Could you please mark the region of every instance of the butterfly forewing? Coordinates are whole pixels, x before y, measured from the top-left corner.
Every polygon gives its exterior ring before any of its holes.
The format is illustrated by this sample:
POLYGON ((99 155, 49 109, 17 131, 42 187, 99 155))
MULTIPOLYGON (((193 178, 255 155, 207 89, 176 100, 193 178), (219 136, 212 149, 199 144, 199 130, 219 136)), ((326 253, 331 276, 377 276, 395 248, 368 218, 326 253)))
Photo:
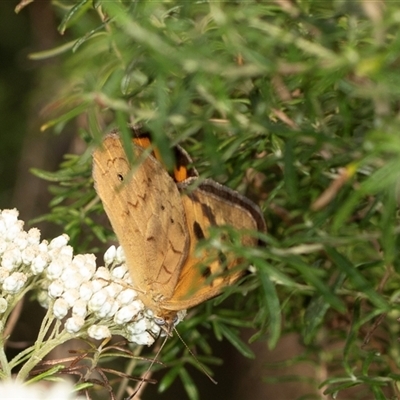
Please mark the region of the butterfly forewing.
MULTIPOLYGON (((138 165, 131 166, 127 159, 119 135, 111 134, 105 138, 102 148, 97 149, 94 153, 93 175, 97 192, 102 201, 107 214, 118 239, 124 250, 128 267, 139 296, 146 305, 153 310, 158 307, 154 298, 170 298, 173 294, 180 272, 181 267, 188 253, 189 241, 185 214, 178 190, 175 183, 157 160, 150 155, 138 165)), ((135 145, 134 152, 137 159, 141 156, 144 151, 135 145)))

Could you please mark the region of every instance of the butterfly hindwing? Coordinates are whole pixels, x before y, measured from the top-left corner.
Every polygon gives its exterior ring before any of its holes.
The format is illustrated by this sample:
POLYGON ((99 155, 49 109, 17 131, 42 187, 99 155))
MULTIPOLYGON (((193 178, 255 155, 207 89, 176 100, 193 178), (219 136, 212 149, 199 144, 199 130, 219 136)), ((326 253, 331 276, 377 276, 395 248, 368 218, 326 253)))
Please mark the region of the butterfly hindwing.
MULTIPOLYGON (((196 257, 196 246, 201 240, 209 237, 209 229, 213 226, 234 226, 237 230, 242 231, 241 241, 244 246, 252 247, 257 245, 258 239, 248 234, 249 231, 265 231, 265 225, 261 212, 251 201, 232 190, 211 180, 207 179, 191 192, 182 195, 182 201, 187 218, 188 230, 190 237, 190 255, 182 267, 179 279, 173 297, 165 304, 166 308, 175 310, 192 307, 209 299, 221 293, 224 287, 231 285, 243 275, 243 268, 237 267, 243 260, 233 253, 224 253, 216 248, 207 250, 203 249, 200 255, 196 257)), ((193 178, 179 185, 182 192, 186 191, 187 187, 194 182, 193 178)))

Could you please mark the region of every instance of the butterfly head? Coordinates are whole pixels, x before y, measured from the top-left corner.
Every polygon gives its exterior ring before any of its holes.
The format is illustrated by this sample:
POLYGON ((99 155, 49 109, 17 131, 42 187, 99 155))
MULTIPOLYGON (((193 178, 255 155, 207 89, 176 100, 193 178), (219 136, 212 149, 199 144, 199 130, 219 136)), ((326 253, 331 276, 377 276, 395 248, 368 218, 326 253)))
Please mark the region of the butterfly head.
POLYGON ((158 314, 161 316, 155 316, 154 319, 155 324, 159 326, 161 331, 165 333, 168 336, 172 336, 172 332, 175 327, 178 323, 182 321, 186 314, 186 310, 181 311, 164 311, 158 314))

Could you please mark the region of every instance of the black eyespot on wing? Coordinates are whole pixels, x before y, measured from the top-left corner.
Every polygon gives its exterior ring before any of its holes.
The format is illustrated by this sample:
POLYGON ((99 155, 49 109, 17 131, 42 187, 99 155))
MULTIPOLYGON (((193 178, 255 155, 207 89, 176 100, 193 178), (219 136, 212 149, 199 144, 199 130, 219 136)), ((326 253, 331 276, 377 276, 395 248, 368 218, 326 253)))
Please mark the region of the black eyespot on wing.
POLYGON ((117 174, 118 180, 122 182, 124 179, 123 175, 121 174, 117 174))
POLYGON ((162 204, 161 207, 160 207, 162 211, 166 209, 165 208, 162 204))
POLYGON ((200 225, 196 220, 193 225, 194 234, 198 240, 204 239, 205 237, 204 233, 200 225))
POLYGON ((173 223, 175 222, 173 218, 170 218, 170 219, 171 224, 175 224, 173 223))

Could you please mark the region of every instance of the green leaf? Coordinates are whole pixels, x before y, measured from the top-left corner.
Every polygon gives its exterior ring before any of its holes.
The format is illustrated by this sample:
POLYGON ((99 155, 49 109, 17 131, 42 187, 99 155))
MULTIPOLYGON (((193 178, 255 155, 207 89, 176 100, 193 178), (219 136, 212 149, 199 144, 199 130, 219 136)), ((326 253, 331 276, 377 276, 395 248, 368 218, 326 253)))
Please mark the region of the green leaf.
POLYGON ((375 291, 370 282, 368 282, 349 260, 334 249, 326 246, 326 251, 327 253, 335 264, 349 279, 356 289, 362 293, 377 307, 379 307, 383 311, 389 309, 389 306, 385 300, 375 291))
POLYGON ((158 391, 161 393, 165 392, 172 384, 176 379, 177 376, 180 375, 180 370, 184 368, 185 367, 181 364, 169 369, 163 377, 158 386, 158 391))
POLYGON ((305 280, 318 290, 324 298, 331 306, 339 311, 344 311, 345 307, 342 301, 338 297, 334 295, 326 284, 322 280, 318 278, 315 268, 310 268, 310 266, 304 263, 299 257, 294 257, 292 256, 287 258, 287 262, 292 266, 297 269, 299 273, 303 276, 305 280))
POLYGON ((69 11, 64 17, 59 26, 58 30, 59 30, 62 35, 65 31, 69 23, 71 25, 71 21, 77 19, 90 8, 90 1, 88 0, 81 0, 79 3, 72 7, 69 11))
POLYGON ((264 293, 266 303, 269 313, 269 324, 270 336, 268 342, 270 348, 274 348, 279 340, 281 331, 281 308, 280 303, 275 286, 269 278, 268 273, 264 272, 263 268, 259 267, 258 269, 258 273, 264 293))
POLYGON ((222 324, 219 324, 219 329, 221 333, 239 352, 244 356, 248 358, 255 358, 255 356, 251 349, 239 338, 237 331, 232 329, 226 325, 222 324))
POLYGON ((199 394, 195 384, 194 383, 190 376, 184 368, 179 369, 179 375, 183 384, 185 390, 188 396, 188 399, 193 400, 199 400, 199 394))

